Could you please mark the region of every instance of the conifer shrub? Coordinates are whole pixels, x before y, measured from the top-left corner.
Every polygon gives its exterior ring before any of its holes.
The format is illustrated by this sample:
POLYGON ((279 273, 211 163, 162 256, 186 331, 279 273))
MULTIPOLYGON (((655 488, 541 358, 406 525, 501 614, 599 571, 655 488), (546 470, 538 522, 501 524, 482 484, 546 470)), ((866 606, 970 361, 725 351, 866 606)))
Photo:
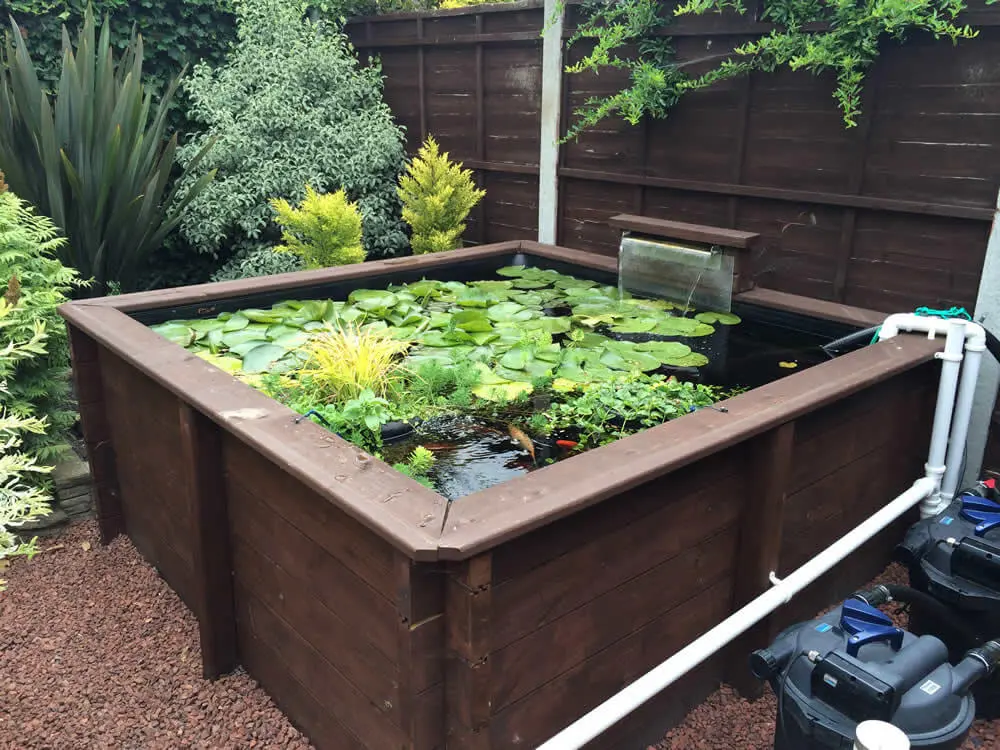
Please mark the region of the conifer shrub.
POLYGON ((403 218, 411 229, 411 247, 415 255, 461 248, 466 219, 471 209, 480 202, 486 191, 475 189, 471 171, 463 169, 461 163, 452 163, 447 152, 441 153, 437 143, 430 135, 401 178, 398 192, 403 204, 403 218))
POLYGON ((63 434, 74 421, 76 415, 69 407, 69 354, 66 328, 56 309, 67 300, 73 289, 80 285, 76 271, 63 265, 54 256, 65 240, 59 237, 51 220, 38 214, 11 191, 0 192, 0 282, 5 287, 0 330, 0 409, 13 418, 43 420, 47 430, 25 430, 20 433, 24 451, 43 464, 54 460, 63 441, 63 434))
POLYGON ((306 268, 313 269, 363 262, 366 258, 362 243, 362 220, 357 203, 349 201, 343 190, 325 194, 318 193, 311 187, 307 185, 305 198, 299 207, 294 207, 282 198, 272 201, 277 223, 283 228, 282 240, 285 244, 274 249, 280 252, 292 253, 302 259, 306 268))

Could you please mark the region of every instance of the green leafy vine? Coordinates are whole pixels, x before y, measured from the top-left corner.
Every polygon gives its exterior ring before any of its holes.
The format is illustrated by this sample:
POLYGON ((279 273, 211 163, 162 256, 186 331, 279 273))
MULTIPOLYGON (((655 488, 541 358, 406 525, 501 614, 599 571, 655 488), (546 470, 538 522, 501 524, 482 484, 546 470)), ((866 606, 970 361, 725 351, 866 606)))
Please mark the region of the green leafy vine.
POLYGON ((569 47, 582 40, 593 40, 594 49, 566 69, 566 73, 600 73, 603 68, 628 69, 630 83, 610 96, 590 98, 579 110, 564 139, 569 140, 614 114, 635 125, 645 116, 662 119, 686 93, 756 71, 772 72, 781 67, 818 73, 830 71, 837 77, 833 94, 847 127, 855 127, 861 111, 861 96, 867 72, 878 57, 883 39, 903 41, 910 32, 923 31, 953 41, 977 37, 978 30, 957 23, 958 16, 966 7, 965 0, 763 0, 759 19, 775 27, 765 36, 735 48, 712 69, 697 77, 688 76, 674 55, 665 31, 672 17, 728 11, 746 14, 744 0, 686 0, 669 11, 670 4, 651 0, 587 0, 582 6, 583 19, 568 42, 569 47))

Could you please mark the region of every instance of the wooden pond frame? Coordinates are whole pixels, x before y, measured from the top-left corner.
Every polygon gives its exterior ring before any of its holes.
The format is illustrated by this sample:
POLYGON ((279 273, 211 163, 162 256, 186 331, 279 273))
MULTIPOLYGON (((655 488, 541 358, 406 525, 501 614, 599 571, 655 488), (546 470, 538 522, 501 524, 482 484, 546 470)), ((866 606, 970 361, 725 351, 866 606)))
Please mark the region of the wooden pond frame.
MULTIPOLYGON (((210 315, 217 300, 264 292, 287 292, 325 282, 358 281, 402 271, 434 272, 458 261, 524 254, 614 273, 615 259, 531 242, 508 243, 316 271, 72 302, 60 308, 69 326, 75 379, 103 543, 124 532, 198 617, 205 676, 216 677, 242 664, 321 750, 348 748, 533 748, 768 587, 768 573, 793 570, 921 476, 937 387, 939 342, 906 335, 859 350, 729 399, 726 413, 706 409, 456 501, 442 530, 445 499, 311 422, 152 331, 129 314, 166 307, 199 304, 210 315)), ((737 644, 709 661, 596 742, 599 747, 633 747, 661 733, 724 678, 744 684, 748 650, 768 641, 778 627, 826 607, 879 571, 909 519, 904 517, 737 644)), ((880 314, 758 289, 739 295, 740 301, 863 326, 879 322, 880 314)))

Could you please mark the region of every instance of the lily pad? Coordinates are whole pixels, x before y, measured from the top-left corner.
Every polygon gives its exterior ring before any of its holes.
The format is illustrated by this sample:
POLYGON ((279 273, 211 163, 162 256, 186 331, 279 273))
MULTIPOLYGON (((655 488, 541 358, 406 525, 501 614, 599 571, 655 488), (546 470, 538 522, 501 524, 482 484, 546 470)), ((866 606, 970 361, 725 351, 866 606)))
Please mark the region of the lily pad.
POLYGON ((273 343, 288 349, 296 349, 303 346, 309 339, 309 335, 302 331, 293 330, 273 339, 273 343))
POLYGON ((198 356, 228 373, 233 374, 242 370, 243 364, 239 358, 222 355, 218 355, 203 351, 198 353, 198 356))
POLYGON ((514 281, 514 286, 519 289, 526 290, 531 290, 544 288, 550 286, 550 282, 544 279, 522 278, 514 281))
POLYGON ((456 296, 456 303, 463 307, 482 308, 487 307, 490 301, 489 296, 486 291, 472 287, 466 287, 456 296))
POLYGON ((673 366, 682 367, 701 367, 708 364, 710 360, 704 355, 696 352, 692 352, 684 356, 672 359, 668 364, 673 366))
POLYGON ((528 350, 523 347, 516 347, 509 351, 500 358, 499 363, 504 367, 514 370, 523 370, 525 367, 530 357, 528 350))
POLYGON ((243 358, 243 371, 249 373, 258 373, 268 371, 272 364, 283 357, 288 351, 283 347, 272 344, 263 344, 249 351, 243 358))
POLYGON ((171 341, 184 347, 186 347, 193 343, 196 337, 196 332, 185 324, 170 322, 152 327, 152 330, 171 341))
POLYGON ((531 319, 535 314, 518 303, 508 301, 493 305, 486 312, 487 317, 491 320, 498 322, 504 322, 523 321, 531 319))
POLYGON ((714 333, 714 328, 710 325, 691 318, 671 317, 666 317, 658 323, 652 332, 659 335, 694 337, 705 336, 714 333))
POLYGON ((482 384, 473 388, 472 393, 480 399, 497 402, 504 401, 512 401, 522 395, 532 393, 533 387, 529 382, 514 381, 490 385, 482 384))
POLYGON ((492 331, 492 325, 484 312, 477 310, 470 310, 457 313, 452 317, 452 322, 454 326, 464 331, 471 333, 492 331))
POLYGON ((390 309, 396 305, 398 299, 394 293, 384 290, 378 290, 360 289, 352 292, 348 298, 351 303, 360 310, 367 311, 385 310, 390 309))
POLYGON ((517 266, 509 266, 501 268, 496 271, 496 274, 503 277, 520 277, 524 274, 526 267, 522 265, 517 266))
POLYGON ((611 327, 611 330, 616 333, 627 334, 631 334, 646 333, 652 331, 657 325, 657 320, 650 318, 636 318, 627 320, 611 327))
MULTIPOLYGON (((252 339, 228 348, 230 352, 240 357, 244 357, 252 350, 262 345, 270 343, 267 339, 252 339)), ((284 347, 280 347, 284 350, 284 347)))
POLYGON ((223 327, 223 331, 228 332, 240 330, 250 324, 249 319, 240 313, 235 313, 225 323, 223 327))
POLYGON ((734 325, 741 323, 741 317, 731 313, 706 311, 695 315, 695 319, 706 324, 711 324, 734 325))

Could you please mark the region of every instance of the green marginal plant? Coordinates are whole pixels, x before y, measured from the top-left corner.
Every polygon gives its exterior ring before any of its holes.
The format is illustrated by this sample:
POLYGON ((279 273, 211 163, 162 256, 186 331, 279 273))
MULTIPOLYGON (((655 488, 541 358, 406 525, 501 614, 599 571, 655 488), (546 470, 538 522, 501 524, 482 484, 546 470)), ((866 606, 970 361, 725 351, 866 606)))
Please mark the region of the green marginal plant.
POLYGON ((339 190, 333 193, 320 194, 307 185, 305 198, 299 207, 292 207, 284 198, 272 201, 277 223, 283 228, 282 240, 287 244, 274 249, 279 252, 287 252, 298 256, 304 261, 306 268, 315 269, 364 262, 365 252, 362 246, 362 220, 357 204, 349 201, 344 190, 339 190))
POLYGON ((299 372, 314 392, 317 402, 347 401, 369 391, 380 398, 387 393, 393 372, 399 367, 401 356, 410 344, 395 339, 384 330, 345 325, 313 334, 304 345, 306 362, 299 372))
POLYGON ((423 446, 417 446, 412 452, 407 461, 393 464, 394 469, 419 482, 430 489, 435 489, 433 482, 428 475, 435 465, 437 459, 432 452, 423 446))
POLYGON ((44 431, 31 430, 23 433, 24 449, 34 458, 44 463, 56 458, 64 433, 76 418, 69 406, 69 353, 66 327, 56 310, 80 284, 77 272, 61 264, 54 256, 64 242, 47 217, 36 215, 32 209, 11 191, 0 192, 0 283, 7 289, 0 300, 0 385, 0 405, 13 417, 43 419, 48 429, 44 431))
MULTIPOLYGON (((53 220, 69 240, 60 250, 60 260, 97 282, 93 289, 103 294, 109 281, 118 281, 127 291, 133 288, 142 264, 179 222, 183 210, 215 176, 211 170, 181 187, 168 188, 177 147, 176 135, 165 139, 167 112, 178 82, 171 83, 153 110, 152 95, 145 90, 142 79, 143 45, 141 36, 133 36, 120 58, 116 59, 107 18, 97 39, 94 15, 88 10, 74 48, 64 28, 62 72, 54 98, 46 94, 17 24, 13 20, 3 53, 0 77, 0 165, 12 190, 53 220)), ((195 168, 212 144, 206 142, 187 166, 195 168)))
POLYGON ((610 96, 590 98, 579 110, 563 141, 570 140, 608 117, 618 115, 635 126, 644 116, 663 119, 685 94, 710 87, 717 82, 758 71, 772 72, 782 67, 818 74, 831 71, 836 79, 833 94, 847 127, 854 127, 861 110, 861 95, 868 70, 878 57, 883 39, 904 40, 910 32, 922 31, 953 42, 976 37, 979 32, 956 21, 966 6, 965 0, 763 0, 759 18, 774 25, 772 32, 735 48, 732 52, 684 63, 677 62, 664 31, 670 16, 700 15, 711 12, 733 11, 746 14, 743 0, 688 0, 674 6, 654 0, 589 0, 582 6, 584 17, 568 44, 591 39, 595 46, 576 63, 567 67, 566 72, 599 74, 603 68, 619 68, 629 71, 629 84, 610 96), (719 63, 698 77, 687 76, 685 66, 715 60, 719 63))
MULTIPOLYGON (((19 555, 31 556, 37 552, 36 538, 25 542, 16 536, 17 528, 24 523, 48 514, 50 497, 44 489, 42 478, 51 471, 51 467, 40 465, 35 457, 22 450, 22 443, 25 435, 45 433, 45 420, 13 416, 0 405, 0 560, 19 555)), ((5 581, 0 578, 0 593, 4 590, 5 581)))
POLYGON ((475 189, 471 172, 450 161, 448 153, 441 153, 434 138, 429 136, 409 165, 405 174, 401 177, 398 192, 403 204, 402 217, 412 229, 411 246, 415 255, 461 248, 466 219, 471 209, 485 197, 485 191, 475 189))

